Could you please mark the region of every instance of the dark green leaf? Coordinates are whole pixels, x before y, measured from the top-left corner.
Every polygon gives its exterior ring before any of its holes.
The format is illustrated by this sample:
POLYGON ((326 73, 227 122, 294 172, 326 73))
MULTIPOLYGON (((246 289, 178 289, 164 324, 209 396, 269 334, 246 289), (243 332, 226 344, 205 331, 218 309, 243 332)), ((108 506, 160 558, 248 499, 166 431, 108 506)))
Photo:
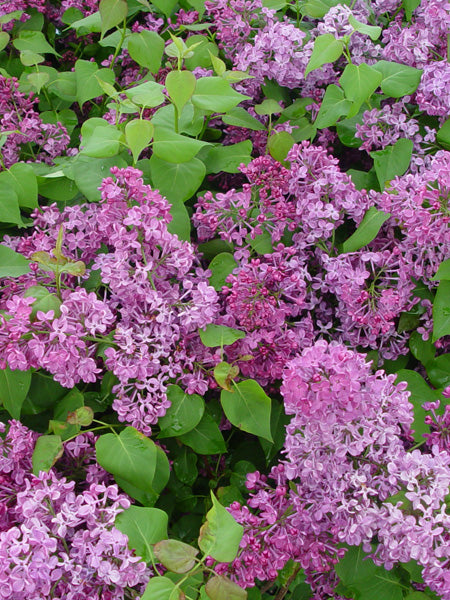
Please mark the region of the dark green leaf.
POLYGON ((268 139, 267 145, 270 155, 276 160, 281 163, 284 163, 287 155, 289 151, 295 143, 293 136, 289 133, 285 131, 280 131, 272 134, 268 139))
POLYGON ((352 104, 350 100, 345 99, 343 90, 339 87, 333 84, 327 86, 327 88, 321 104, 320 109, 314 124, 319 128, 329 127, 335 125, 339 118, 347 115, 352 104))
POLYGON ((239 167, 242 164, 248 165, 252 158, 251 154, 252 150, 252 143, 249 139, 244 141, 226 146, 220 144, 215 146, 208 150, 206 155, 201 158, 206 167, 206 173, 218 173, 222 171, 229 173, 240 173, 239 167))
POLYGON ((20 226, 24 225, 20 214, 18 196, 12 186, 4 181, 0 181, 0 223, 8 223, 15 224, 20 226))
POLYGON ((38 193, 37 181, 36 176, 31 165, 19 162, 14 164, 7 170, 0 173, 0 180, 5 182, 12 187, 17 195, 19 207, 33 209, 38 207, 37 197, 38 193))
POLYGON ((265 130, 266 128, 262 123, 248 113, 247 110, 241 107, 235 107, 222 116, 222 119, 225 124, 246 128, 252 130, 265 130))
POLYGON ((206 595, 212 600, 247 600, 247 592, 238 585, 226 577, 220 575, 218 576, 214 576, 208 580, 205 587, 206 595))
POLYGON ((355 116, 364 102, 370 98, 382 81, 382 75, 373 68, 364 63, 357 66, 353 64, 348 64, 345 68, 342 75, 339 80, 340 85, 344 90, 346 98, 352 101, 353 105, 348 114, 349 118, 355 116))
POLYGON ((0 244, 0 277, 18 277, 27 273, 30 272, 30 261, 20 254, 6 246, 0 244))
POLYGON ((180 451, 179 455, 175 459, 173 463, 174 470, 176 475, 181 482, 189 486, 193 484, 196 480, 198 475, 197 462, 197 456, 193 451, 184 446, 183 446, 180 451))
POLYGON ((225 284, 226 286, 226 279, 228 275, 230 275, 237 266, 237 264, 231 253, 223 252, 218 254, 213 258, 208 267, 212 274, 208 282, 219 292, 225 284))
POLYGON ((409 347, 414 357, 425 365, 429 362, 434 359, 435 354, 436 350, 434 345, 431 340, 423 340, 422 336, 415 330, 411 335, 409 339, 409 347))
POLYGON ((440 388, 444 388, 450 385, 450 354, 444 354, 427 363, 426 368, 428 376, 432 384, 436 387, 440 388))
POLYGON ((370 156, 374 159, 374 166, 380 186, 381 190, 384 189, 386 182, 391 181, 394 177, 403 175, 409 166, 412 154, 413 147, 413 143, 411 139, 400 138, 393 146, 388 146, 382 150, 370 152, 370 156))
POLYGON ((75 182, 81 193, 91 202, 99 201, 102 197, 99 189, 103 178, 110 176, 110 167, 117 166, 122 168, 127 166, 124 160, 118 156, 107 158, 96 159, 78 155, 72 165, 72 169, 75 182))
POLYGON ((150 162, 151 177, 154 185, 170 202, 184 202, 193 196, 202 183, 206 173, 206 168, 202 161, 196 158, 183 162, 175 163, 164 160, 155 155, 151 155, 150 162))
POLYGON ((450 280, 450 259, 446 259, 448 260, 445 260, 440 264, 438 269, 436 273, 431 279, 432 281, 449 280, 450 280))
POLYGON ((181 163, 189 161, 197 154, 202 147, 209 145, 208 143, 178 134, 171 130, 160 126, 155 126, 153 149, 154 154, 158 157, 166 161, 173 163, 181 163))
POLYGON ((437 142, 447 150, 450 150, 450 118, 448 118, 437 132, 436 138, 437 142))
POLYGON ((200 421, 204 412, 204 401, 198 394, 188 395, 177 385, 169 385, 167 391, 167 396, 171 404, 165 415, 159 419, 158 424, 161 430, 159 438, 177 437, 191 431, 200 421))
POLYGON ((18 420, 20 418, 21 408, 30 387, 31 381, 31 371, 12 370, 8 367, 0 371, 0 404, 7 410, 11 417, 18 420))
POLYGON ((410 393, 410 401, 414 408, 414 421, 412 426, 414 430, 414 438, 416 442, 424 442, 423 433, 429 433, 429 427, 424 421, 427 412, 422 407, 423 403, 435 401, 440 398, 440 394, 428 386, 420 374, 415 371, 405 369, 401 369, 397 374, 397 382, 402 381, 406 381, 408 385, 408 390, 410 393))
POLYGON ((365 246, 375 239, 381 227, 386 220, 388 219, 391 215, 378 210, 372 205, 365 214, 361 222, 356 230, 342 245, 342 253, 354 252, 365 246))
POLYGON ((433 304, 433 330, 432 341, 434 342, 443 336, 450 335, 450 280, 442 280, 439 284, 433 304))
POLYGON ((190 447, 196 452, 203 455, 220 454, 226 452, 226 444, 218 426, 213 419, 208 413, 205 413, 199 423, 194 429, 178 438, 183 443, 190 447))
POLYGON ((61 438, 57 435, 43 435, 38 438, 33 453, 32 458, 33 474, 37 476, 39 475, 40 471, 48 472, 55 463, 63 454, 63 446, 61 438))
POLYGON ((408 21, 411 21, 412 15, 412 14, 416 8, 420 5, 421 1, 422 0, 402 0, 402 5, 405 11, 405 14, 408 21))

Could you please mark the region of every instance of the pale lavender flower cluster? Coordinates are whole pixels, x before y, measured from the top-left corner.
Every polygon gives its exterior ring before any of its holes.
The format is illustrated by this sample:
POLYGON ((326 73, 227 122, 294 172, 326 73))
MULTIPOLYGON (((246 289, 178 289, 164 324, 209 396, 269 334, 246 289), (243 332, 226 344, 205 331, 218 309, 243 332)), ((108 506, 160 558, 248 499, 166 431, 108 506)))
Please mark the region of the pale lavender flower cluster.
POLYGON ((141 591, 151 574, 145 563, 128 549, 126 536, 114 527, 115 517, 131 505, 128 498, 119 492, 117 486, 99 482, 92 483, 79 493, 75 490, 75 482, 62 477, 53 469, 48 473, 41 472, 39 478, 31 473, 31 456, 37 436, 17 421, 11 421, 5 432, 5 425, 1 423, 0 460, 0 598, 11 600, 65 599, 70 600, 124 600, 132 590, 141 591))
POLYGON ((427 63, 423 68, 423 74, 416 95, 416 100, 419 108, 428 114, 446 118, 450 115, 450 64, 446 61, 427 63))
POLYGON ((419 133, 419 124, 417 120, 413 118, 408 118, 408 114, 405 110, 404 102, 398 102, 392 105, 386 105, 379 109, 374 109, 364 112, 363 117, 362 124, 356 124, 356 137, 360 138, 363 142, 359 149, 368 151, 382 149, 389 145, 393 145, 399 138, 406 138, 414 141, 415 151, 420 151, 421 147, 422 137, 419 133))
POLYGON ((39 114, 34 109, 35 100, 30 93, 29 97, 18 91, 19 84, 16 78, 7 78, 0 74, 0 135, 6 135, 6 141, 0 150, 0 169, 9 167, 23 158, 28 160, 50 162, 57 156, 63 155, 71 139, 62 123, 52 124, 43 123, 39 114))

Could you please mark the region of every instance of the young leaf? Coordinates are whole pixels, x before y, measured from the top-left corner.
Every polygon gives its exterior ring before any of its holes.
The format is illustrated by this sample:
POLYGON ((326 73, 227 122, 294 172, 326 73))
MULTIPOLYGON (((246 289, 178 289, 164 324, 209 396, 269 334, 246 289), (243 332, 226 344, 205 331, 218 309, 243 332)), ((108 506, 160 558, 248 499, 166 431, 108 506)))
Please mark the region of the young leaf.
POLYGON ((215 366, 214 371, 214 377, 219 386, 223 389, 228 391, 232 391, 231 384, 233 380, 239 373, 239 368, 226 362, 220 362, 215 366))
POLYGON ((60 436, 56 435, 43 435, 38 438, 32 456, 32 470, 34 475, 38 476, 40 471, 48 472, 55 463, 63 454, 63 444, 60 436))
POLYGON ((264 100, 261 104, 255 106, 255 112, 259 115, 265 115, 280 114, 284 109, 273 99, 268 98, 264 100))
POLYGON ((207 555, 211 556, 216 560, 220 562, 231 562, 236 557, 241 539, 243 534, 243 529, 242 525, 238 524, 229 512, 225 509, 211 491, 211 497, 213 505, 206 515, 206 521, 201 528, 198 543, 201 550, 207 555))
POLYGON ((232 424, 244 431, 262 437, 270 442, 273 442, 270 424, 271 404, 271 400, 265 393, 262 387, 255 380, 246 380, 237 384, 233 384, 232 391, 221 390, 221 403, 225 414, 232 424))
POLYGON ((127 49, 132 59, 136 61, 141 66, 148 69, 151 73, 155 74, 160 70, 162 56, 164 51, 164 40, 154 31, 143 30, 139 33, 132 33, 128 39, 128 47, 127 49))
POLYGON ((369 36, 373 41, 377 40, 380 36, 382 31, 381 27, 377 26, 371 26, 365 23, 356 20, 351 13, 348 17, 349 24, 353 27, 354 30, 369 36))
POLYGON ((142 151, 147 148, 153 136, 154 129, 151 122, 143 119, 134 119, 126 124, 125 129, 125 140, 132 152, 134 163, 136 163, 142 151))
POLYGON ((201 77, 197 82, 195 92, 192 97, 192 103, 199 108, 211 112, 226 112, 237 106, 240 102, 250 98, 237 92, 231 87, 229 83, 220 77, 201 77))
POLYGON ((167 391, 167 396, 171 404, 165 415, 159 419, 158 424, 162 430, 157 438, 177 437, 192 430, 200 421, 204 412, 204 401, 198 394, 188 395, 177 385, 169 385, 167 391))
POLYGON ((131 101, 140 106, 152 108, 164 104, 165 98, 162 92, 163 86, 153 81, 148 81, 128 89, 124 92, 131 101))
POLYGON ((305 71, 305 77, 312 71, 319 68, 325 64, 334 62, 336 60, 342 55, 344 44, 341 40, 336 39, 333 34, 325 34, 317 37, 314 42, 314 46, 312 54, 305 71))
POLYGON ((176 586, 168 577, 160 576, 155 576, 150 578, 149 582, 140 600, 181 600, 184 595, 176 586))
POLYGON ((185 105, 192 96, 195 90, 197 80, 193 74, 189 71, 170 71, 167 75, 165 81, 165 87, 172 101, 180 113, 185 105))
POLYGON ((372 206, 367 211, 357 229, 342 245, 342 252, 344 253, 356 251, 370 243, 377 235, 381 227, 386 220, 388 219, 391 215, 378 210, 372 206))
POLYGON ((31 383, 31 371, 12 370, 8 367, 0 371, 0 402, 11 417, 18 420, 20 418, 21 408, 26 397, 31 383))
POLYGON ((103 95, 103 91, 98 81, 100 79, 112 85, 115 83, 115 76, 113 71, 107 68, 99 69, 96 63, 80 59, 75 62, 76 90, 76 98, 80 107, 87 101, 103 95))
POLYGON ((433 330, 432 341, 434 342, 443 336, 450 335, 450 280, 442 280, 439 284, 433 304, 433 330))
POLYGON ((393 146, 388 146, 382 150, 370 152, 370 156, 374 159, 374 166, 380 186, 381 190, 384 189, 386 182, 391 181, 394 177, 403 175, 408 168, 411 160, 413 147, 413 143, 411 139, 400 138, 393 146))
POLYGON ((155 508, 132 506, 116 516, 114 526, 128 536, 128 545, 130 549, 134 550, 137 555, 142 557, 145 562, 149 562, 153 556, 153 552, 151 546, 167 538, 168 514, 162 510, 155 508))
POLYGON ((127 0, 100 0, 99 6, 99 10, 101 18, 101 36, 102 38, 107 31, 116 26, 123 23, 127 16, 128 12, 127 0))
POLYGON ((154 548, 154 553, 157 561, 164 565, 167 569, 175 573, 182 574, 191 570, 195 565, 195 558, 198 554, 199 550, 192 546, 177 540, 165 539, 156 544, 154 548))
POLYGON ((232 344, 239 339, 243 339, 245 336, 244 332, 226 326, 209 324, 204 330, 199 330, 200 337, 203 344, 208 347, 221 347, 232 344))
POLYGON ((30 272, 30 261, 20 254, 6 246, 0 245, 0 277, 18 277, 27 273, 30 272))
POLYGON ((178 134, 171 130, 160 126, 155 126, 153 149, 155 155, 164 160, 173 163, 180 163, 190 161, 199 151, 203 147, 209 145, 208 143, 178 134))

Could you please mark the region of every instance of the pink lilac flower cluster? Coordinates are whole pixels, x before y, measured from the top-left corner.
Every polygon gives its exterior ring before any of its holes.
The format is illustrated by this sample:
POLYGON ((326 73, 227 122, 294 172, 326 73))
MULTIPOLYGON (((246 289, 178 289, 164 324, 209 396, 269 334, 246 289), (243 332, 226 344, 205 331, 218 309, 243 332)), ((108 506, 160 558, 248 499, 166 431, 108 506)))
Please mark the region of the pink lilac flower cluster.
POLYGON ((43 122, 39 114, 34 108, 35 98, 18 91, 19 84, 16 78, 7 78, 0 74, 0 135, 6 136, 6 141, 0 149, 0 169, 8 168, 22 158, 26 160, 49 162, 54 158, 64 154, 68 146, 70 139, 66 129, 61 123, 53 124, 43 122))
POLYGON ((447 511, 446 498, 450 481, 450 454, 433 445, 430 454, 423 454, 418 450, 407 452, 413 420, 413 408, 409 401, 405 382, 394 384, 395 375, 387 375, 382 371, 373 372, 365 357, 340 344, 319 341, 287 364, 283 375, 282 392, 286 413, 293 417, 288 425, 284 452, 287 458, 271 470, 271 477, 276 485, 272 489, 258 472, 249 476, 247 485, 253 492, 247 507, 233 503, 229 510, 245 527, 240 554, 231 566, 219 565, 219 572, 230 570, 241 583, 247 586, 254 585, 256 579, 271 580, 277 575, 268 566, 273 563, 279 570, 290 558, 300 564, 312 585, 319 583, 323 587, 316 598, 324 598, 331 593, 334 576, 317 579, 316 574, 332 572, 333 566, 345 551, 340 544, 363 545, 366 552, 372 552, 371 543, 376 536, 378 545, 373 559, 391 569, 394 563, 415 560, 422 566, 424 582, 445 599, 450 598, 449 567, 450 516, 447 511))
POLYGON ((3 435, 0 444, 0 542, 1 572, 0 598, 11 600, 65 599, 70 600, 123 600, 133 593, 140 593, 151 575, 145 563, 129 549, 127 536, 114 527, 115 517, 130 506, 128 498, 119 492, 117 486, 99 481, 89 483, 81 493, 76 491, 74 482, 61 477, 54 468, 48 473, 41 472, 38 477, 32 474, 31 458, 37 435, 18 422, 12 420, 7 428, 2 422, 0 428, 3 435))
MULTIPOLYGON (((190 393, 207 391, 207 381, 195 365, 199 362, 198 330, 214 320, 218 309, 216 292, 207 282, 206 273, 196 263, 193 246, 170 233, 167 227, 171 219, 167 200, 143 183, 140 171, 129 167, 125 169, 112 168, 113 177, 104 179, 101 187, 102 203, 70 207, 61 212, 54 205, 35 215, 35 231, 14 244, 16 249, 30 258, 35 251, 53 251, 60 226, 64 227, 64 252, 71 259, 91 264, 87 274, 99 271, 103 299, 81 287, 73 276, 65 276, 58 314, 54 310, 33 314, 34 297, 17 293, 37 284, 35 272, 22 277, 18 284, 5 286, 3 305, 7 312, 2 318, 1 359, 13 369, 43 368, 64 386, 73 387, 78 381, 93 382, 108 368, 119 380, 113 391, 115 395, 114 407, 120 419, 147 433, 169 407, 165 389, 169 382, 178 381, 189 389, 190 393), (100 342, 106 342, 103 365, 97 353, 100 342)), ((37 281, 54 293, 55 285, 46 275, 37 281)), ((205 347, 205 361, 214 360, 205 347)))

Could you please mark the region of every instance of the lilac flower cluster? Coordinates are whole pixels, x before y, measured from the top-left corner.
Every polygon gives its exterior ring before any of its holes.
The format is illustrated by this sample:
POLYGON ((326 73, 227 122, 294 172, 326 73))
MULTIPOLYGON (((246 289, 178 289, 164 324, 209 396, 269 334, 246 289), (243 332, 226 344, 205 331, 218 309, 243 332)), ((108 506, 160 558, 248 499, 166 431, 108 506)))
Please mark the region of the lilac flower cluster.
POLYGON ((23 93, 18 91, 19 84, 16 78, 7 78, 0 74, 0 135, 6 136, 6 140, 0 150, 0 169, 8 168, 22 158, 35 161, 51 162, 54 157, 63 155, 69 143, 70 138, 64 126, 60 123, 55 124, 43 123, 39 113, 35 111, 34 106, 36 100, 31 95, 27 96, 23 93))
POLYGON ((31 258, 34 252, 52 252, 60 227, 64 227, 64 251, 71 260, 78 260, 90 265, 86 275, 100 271, 100 284, 105 290, 103 300, 77 284, 74 276, 64 276, 58 316, 53 309, 33 315, 34 295, 24 296, 23 292, 38 283, 54 293, 56 284, 45 275, 27 274, 17 283, 5 287, 4 306, 7 315, 2 316, 1 345, 3 361, 14 369, 42 368, 52 373, 63 386, 72 387, 79 381, 93 382, 100 377, 105 367, 116 375, 119 381, 113 391, 116 397, 113 406, 121 419, 148 433, 170 404, 165 394, 168 383, 178 380, 192 392, 205 392, 208 383, 194 365, 198 360, 198 330, 214 320, 218 308, 216 291, 207 283, 206 274, 195 262, 193 247, 168 231, 167 226, 170 221, 169 204, 158 192, 143 184, 140 170, 112 168, 113 176, 102 181, 102 203, 67 208, 61 212, 52 206, 35 215, 35 228, 32 234, 14 242, 16 249, 31 258), (97 353, 101 342, 106 344, 103 366, 97 353))
MULTIPOLYGON (((284 452, 287 459, 272 469, 271 476, 276 485, 272 489, 258 472, 249 476, 247 486, 254 491, 247 504, 256 514, 234 502, 229 512, 246 527, 240 554, 231 567, 235 577, 246 586, 254 585, 255 579, 272 580, 277 573, 270 570, 269 563, 280 569, 289 558, 301 564, 312 585, 321 584, 320 599, 331 593, 335 577, 317 578, 316 573, 328 573, 344 551, 338 544, 363 545, 367 552, 372 552, 371 543, 376 535, 379 544, 373 559, 391 569, 394 563, 415 560, 423 567, 424 582, 445 599, 450 598, 449 565, 450 516, 447 512, 446 497, 450 480, 450 455, 434 445, 430 454, 406 450, 413 418, 405 383, 394 384, 395 375, 386 375, 381 371, 373 372, 364 355, 353 352, 341 344, 320 341, 289 362, 283 374, 282 392, 286 413, 292 416, 287 432, 284 452)), ((219 565, 219 571, 227 571, 228 565, 219 565)))
MULTIPOLYGON (((116 516, 131 505, 128 498, 119 492, 117 486, 101 481, 102 476, 79 493, 75 490, 75 482, 59 476, 55 469, 35 477, 31 471, 31 456, 37 436, 17 421, 11 421, 7 428, 1 423, 2 438, 0 444, 0 540, 1 574, 0 598, 11 600, 26 600, 51 599, 84 600, 89 597, 93 600, 124 600, 131 591, 140 592, 151 574, 145 563, 128 549, 126 536, 113 526, 116 516)), ((84 435, 76 442, 82 446, 84 435)), ((70 462, 70 453, 65 459, 70 462)))

